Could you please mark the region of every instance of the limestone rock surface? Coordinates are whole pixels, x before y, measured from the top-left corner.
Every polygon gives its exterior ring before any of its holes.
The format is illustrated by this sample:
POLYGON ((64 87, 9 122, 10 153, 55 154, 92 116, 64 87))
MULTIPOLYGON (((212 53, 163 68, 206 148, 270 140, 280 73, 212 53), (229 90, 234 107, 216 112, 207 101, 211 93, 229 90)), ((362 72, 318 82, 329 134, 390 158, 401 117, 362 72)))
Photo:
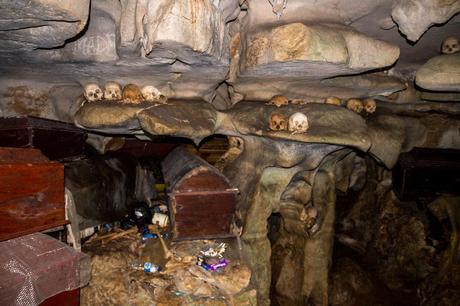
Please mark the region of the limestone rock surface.
POLYGON ((75 115, 75 120, 79 125, 97 130, 100 129, 107 129, 113 132, 120 131, 135 130, 140 128, 135 116, 137 112, 150 105, 146 104, 137 105, 117 103, 113 102, 101 101, 99 102, 86 103, 83 108, 82 106, 75 115))
POLYGON ((445 22, 460 11, 460 2, 456 0, 400 0, 395 6, 392 11, 392 18, 397 23, 400 30, 410 41, 417 41, 429 27, 435 24, 440 24, 445 22))
POLYGON ((138 0, 136 1, 123 1, 125 10, 122 17, 121 40, 124 45, 131 45, 136 48, 139 43, 141 54, 150 58, 161 57, 176 57, 187 63, 195 61, 191 52, 213 57, 218 60, 225 60, 224 54, 226 50, 224 41, 226 17, 238 9, 238 2, 233 0, 226 3, 227 11, 219 8, 222 1, 198 1, 192 0, 170 1, 166 0, 160 1, 152 1, 138 0), (135 8, 133 2, 137 3, 135 8))
POLYGON ((419 69, 416 74, 416 83, 421 87, 429 90, 438 91, 460 91, 460 53, 443 55, 432 58, 419 69))
POLYGON ((277 74, 285 76, 295 76, 301 74, 305 77, 316 79, 346 74, 355 73, 391 65, 399 58, 399 47, 374 39, 348 28, 329 25, 320 25, 308 26, 301 23, 292 23, 276 27, 269 30, 261 31, 247 35, 240 68, 243 75, 277 74))
POLYGON ((109 62, 118 60, 119 58, 117 51, 117 32, 119 27, 121 10, 121 6, 118 1, 110 0, 101 0, 92 2, 91 9, 91 20, 88 25, 83 36, 78 39, 66 43, 62 48, 58 48, 54 50, 38 50, 37 54, 38 60, 47 62, 52 61, 65 62, 109 62))
POLYGON ((397 80, 391 78, 380 76, 385 81, 375 86, 362 86, 364 82, 368 84, 376 77, 372 75, 349 76, 363 72, 392 65, 399 58, 399 50, 398 46, 366 36, 350 27, 331 24, 322 24, 308 25, 297 22, 286 24, 258 28, 251 32, 243 34, 235 41, 235 45, 230 54, 231 58, 229 80, 233 90, 230 94, 233 100, 239 100, 234 97, 240 95, 246 100, 267 100, 278 94, 283 94, 291 98, 306 98, 318 101, 329 95, 344 96, 368 96, 374 94, 389 94, 405 87, 397 80), (339 76, 350 77, 350 81, 326 79, 339 76), (351 83, 360 82, 362 78, 361 87, 351 83))
POLYGON ((83 30, 87 22, 89 10, 89 0, 74 1, 70 0, 35 0, 31 1, 21 0, 16 1, 2 1, 0 12, 0 51, 19 50, 24 51, 39 48, 50 48, 63 45, 66 40, 75 36, 83 30))

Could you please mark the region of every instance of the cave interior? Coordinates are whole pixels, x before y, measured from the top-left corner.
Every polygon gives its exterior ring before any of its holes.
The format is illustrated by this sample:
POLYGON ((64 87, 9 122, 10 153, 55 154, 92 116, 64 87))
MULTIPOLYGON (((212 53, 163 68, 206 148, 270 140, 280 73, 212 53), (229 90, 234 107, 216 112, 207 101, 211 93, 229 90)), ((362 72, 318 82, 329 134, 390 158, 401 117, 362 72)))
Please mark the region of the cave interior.
POLYGON ((460 0, 452 0, 180 0, 0 0, 0 272, 0 305, 242 305, 403 306, 459 305, 460 295, 460 0))

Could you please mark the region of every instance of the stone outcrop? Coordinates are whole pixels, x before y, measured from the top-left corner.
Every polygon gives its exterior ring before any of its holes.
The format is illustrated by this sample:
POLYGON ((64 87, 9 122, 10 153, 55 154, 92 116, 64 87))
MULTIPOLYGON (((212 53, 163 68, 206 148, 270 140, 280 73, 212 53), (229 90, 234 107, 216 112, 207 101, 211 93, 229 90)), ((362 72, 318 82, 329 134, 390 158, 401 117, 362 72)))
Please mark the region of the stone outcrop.
POLYGON ((117 34, 120 22, 121 6, 118 1, 108 0, 92 1, 90 16, 91 20, 87 26, 83 36, 76 40, 67 43, 61 48, 53 50, 38 50, 37 54, 38 60, 44 61, 71 62, 112 62, 118 60, 117 46, 118 36, 117 34))
MULTIPOLYGON (((94 0, 90 1, 20 0, 2 3, 0 16, 0 116, 30 115, 75 122, 78 126, 105 136, 90 136, 88 141, 102 153, 124 143, 117 137, 131 135, 147 140, 156 135, 183 137, 193 140, 198 146, 203 139, 216 134, 229 136, 234 143, 221 162, 220 169, 239 190, 237 218, 243 223, 242 252, 252 270, 239 271, 244 278, 209 279, 201 274, 198 283, 190 277, 199 267, 176 275, 183 291, 199 295, 217 285, 224 295, 238 295, 243 304, 249 299, 251 304, 269 305, 270 292, 281 305, 353 305, 360 297, 346 299, 347 287, 356 293, 356 284, 365 284, 367 277, 358 266, 346 261, 340 266, 342 278, 353 272, 357 278, 334 280, 336 295, 332 301, 328 301, 330 263, 334 240, 337 192, 364 186, 365 160, 387 168, 394 167, 400 153, 416 147, 459 149, 460 145, 459 105, 455 103, 433 103, 418 100, 428 97, 433 101, 453 102, 459 91, 458 54, 432 58, 418 72, 414 83, 415 71, 430 58, 437 55, 443 37, 458 34, 459 15, 452 17, 445 26, 434 28, 416 44, 409 44, 396 28, 414 42, 433 24, 444 22, 456 12, 459 0, 371 0, 367 1, 343 0, 306 1, 290 0, 276 13, 268 0, 239 1, 235 0, 94 0), (166 104, 130 104, 119 101, 84 102, 82 87, 91 82, 104 86, 108 81, 115 81, 124 86, 132 82, 138 86, 153 85, 169 98, 166 104), (286 118, 299 111, 308 116, 309 128, 305 134, 271 130, 269 121, 273 113, 286 118), (376 97, 377 109, 375 113, 358 114, 344 107, 322 103, 329 95, 343 99, 376 97), (264 103, 278 93, 295 102, 279 108, 264 103), (268 218, 280 219, 278 238, 269 242, 268 218), (246 286, 249 278, 257 291, 235 292, 243 289, 226 287, 225 282, 246 286), (113 133, 117 139, 106 138, 113 133)), ((119 283, 115 293, 103 282, 92 292, 129 303, 146 292, 141 281, 119 283), (126 283, 138 287, 140 295, 125 290, 126 283)), ((400 245, 410 241, 412 230, 420 230, 420 223, 412 223, 400 245)), ((368 244, 355 240, 352 249, 362 254, 368 244)), ((370 186, 371 200, 382 193, 370 186)), ((406 264, 396 262, 390 275, 406 264)), ((374 289, 357 285, 371 295, 374 289)))
POLYGON ((450 54, 438 56, 431 59, 418 70, 416 74, 416 81, 417 85, 425 89, 436 91, 453 91, 457 92, 460 91, 460 52, 455 54, 450 54))
MULTIPOLYGON (((260 100, 269 99, 274 95, 282 93, 293 98, 318 98, 333 94, 335 89, 339 96, 346 95, 346 86, 320 81, 323 79, 337 76, 355 74, 365 71, 391 66, 399 58, 399 48, 394 45, 368 37, 350 28, 324 24, 311 26, 300 23, 291 23, 242 35, 241 45, 237 51, 231 53, 232 61, 237 61, 237 64, 231 63, 231 67, 238 65, 238 69, 230 69, 229 81, 233 86, 234 91, 248 99, 260 100), (341 93, 338 87, 345 88, 341 93), (260 86, 264 87, 261 94, 260 86)), ((370 86, 357 90, 357 86, 347 86, 354 89, 357 96, 371 95, 370 88, 374 88, 374 93, 381 94, 402 89, 400 84, 390 79, 394 83, 389 86, 382 85, 374 87, 370 86)))
POLYGON ((0 12, 0 51, 20 50, 23 51, 32 50, 38 48, 50 48, 62 46, 66 40, 74 37, 82 31, 87 23, 89 10, 89 0, 74 1, 70 0, 35 0, 31 1, 21 0, 16 1, 2 1, 0 12))
POLYGON ((264 31, 248 34, 244 43, 242 60, 240 64, 241 73, 249 75, 260 73, 267 74, 269 70, 274 71, 279 75, 290 76, 298 75, 303 72, 302 76, 315 79, 360 72, 392 65, 399 58, 399 47, 368 37, 349 28, 324 25, 307 26, 300 23, 293 23, 273 28, 269 31, 264 31), (292 65, 292 62, 301 62, 296 65, 292 65), (277 69, 266 69, 272 66, 277 69), (282 64, 286 64, 285 70, 282 64))
POLYGON ((127 0, 121 2, 123 10, 120 31, 121 45, 126 48, 139 51, 141 55, 152 59, 159 58, 177 58, 186 63, 200 62, 200 55, 208 57, 212 60, 227 61, 227 53, 225 37, 227 18, 239 12, 238 1, 191 1, 187 0, 177 1, 161 1, 127 0))
POLYGON ((394 105, 390 103, 378 102, 376 113, 361 116, 343 107, 318 103, 309 103, 305 105, 290 105, 280 108, 269 106, 259 102, 240 102, 229 110, 222 112, 215 109, 208 103, 197 101, 170 101, 165 105, 154 105, 146 103, 138 105, 120 104, 103 101, 84 104, 75 115, 77 125, 92 130, 110 133, 125 133, 139 135, 146 133, 153 135, 173 135, 192 139, 198 144, 205 138, 213 134, 221 134, 233 136, 243 136, 262 137, 282 141, 333 144, 351 147, 370 153, 378 160, 390 168, 395 164, 401 151, 406 152, 415 147, 444 148, 456 148, 460 145, 458 132, 459 124, 455 117, 460 111, 459 105, 447 105, 440 103, 426 103, 394 105), (279 113, 287 118, 296 111, 307 114, 310 126, 307 133, 295 134, 285 131, 270 131, 269 126, 269 119, 272 113, 279 113))
POLYGON ((460 11, 460 2, 455 0, 399 0, 398 2, 392 11, 392 18, 397 23, 400 30, 409 40, 414 42, 418 40, 428 28, 436 24, 440 24, 446 22, 453 16, 460 11))
MULTIPOLYGON (((250 282, 257 288, 258 303, 268 306, 271 278, 275 286, 275 294, 279 300, 288 303, 301 304, 307 301, 315 305, 328 305, 329 271, 333 244, 336 189, 347 190, 352 183, 351 174, 354 163, 355 150, 368 152, 389 169, 393 167, 401 151, 408 151, 415 147, 438 147, 444 145, 451 148, 458 148, 460 144, 448 139, 441 144, 443 138, 458 139, 459 121, 448 115, 458 113, 459 107, 445 108, 433 103, 430 115, 422 116, 428 110, 412 105, 401 105, 396 111, 386 105, 378 105, 376 113, 362 117, 351 111, 338 106, 314 103, 303 105, 290 105, 278 108, 255 102, 241 102, 225 112, 215 110, 205 102, 168 101, 167 105, 154 105, 136 112, 128 122, 137 122, 150 135, 169 135, 187 137, 198 143, 207 136, 214 134, 238 136, 244 148, 238 155, 222 167, 224 173, 240 192, 237 208, 237 214, 244 226, 242 237, 243 253, 253 274, 250 282), (307 133, 294 134, 284 131, 269 131, 269 116, 275 112, 288 116, 297 111, 307 114, 310 127, 307 133), (277 243, 271 246, 267 238, 267 219, 275 212, 280 213, 283 219, 283 226, 277 243), (312 208, 317 212, 311 221, 305 212, 312 208), (269 258, 273 247, 273 258, 269 258), (272 277, 271 261, 274 265, 272 277)), ((92 112, 91 127, 110 132, 112 128, 122 130, 124 125, 111 127, 105 122, 98 126, 99 117, 103 116, 104 108, 101 104, 87 103, 76 115, 76 121, 80 124, 85 121, 85 108, 90 108, 92 112)), ((127 125, 124 131, 130 131, 127 125)))

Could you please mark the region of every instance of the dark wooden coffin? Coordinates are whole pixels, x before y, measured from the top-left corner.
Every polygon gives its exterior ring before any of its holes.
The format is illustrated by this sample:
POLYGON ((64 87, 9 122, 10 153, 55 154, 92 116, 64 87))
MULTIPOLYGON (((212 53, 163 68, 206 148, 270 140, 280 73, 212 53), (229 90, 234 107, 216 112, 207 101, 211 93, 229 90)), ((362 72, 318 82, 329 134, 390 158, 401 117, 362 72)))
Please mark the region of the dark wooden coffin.
POLYGON ((421 197, 435 197, 441 193, 460 194, 460 150, 440 149, 428 149, 416 148, 410 152, 401 154, 397 164, 393 170, 393 190, 400 200, 415 200, 421 197))
POLYGON ((0 148, 0 241, 23 235, 56 227, 67 223, 65 219, 64 182, 64 165, 57 162, 51 162, 36 149, 4 148, 0 148))
POLYGON ((74 159, 83 156, 86 136, 85 132, 71 124, 53 120, 31 117, 25 117, 21 118, 0 118, 0 147, 38 148, 46 156, 52 160, 61 160, 74 159))
POLYGON ((175 239, 195 239, 222 238, 232 236, 230 227, 235 210, 237 190, 231 187, 227 179, 215 168, 199 157, 191 153, 183 147, 176 147, 165 159, 162 164, 163 173, 167 191, 170 214, 175 239))
MULTIPOLYGON (((128 154, 137 158, 149 158, 162 159, 168 155, 173 149, 179 145, 178 143, 156 142, 148 141, 144 141, 136 139, 125 139, 124 145, 120 148, 116 150, 116 152, 128 154)), ((161 138, 160 141, 164 141, 161 138)))

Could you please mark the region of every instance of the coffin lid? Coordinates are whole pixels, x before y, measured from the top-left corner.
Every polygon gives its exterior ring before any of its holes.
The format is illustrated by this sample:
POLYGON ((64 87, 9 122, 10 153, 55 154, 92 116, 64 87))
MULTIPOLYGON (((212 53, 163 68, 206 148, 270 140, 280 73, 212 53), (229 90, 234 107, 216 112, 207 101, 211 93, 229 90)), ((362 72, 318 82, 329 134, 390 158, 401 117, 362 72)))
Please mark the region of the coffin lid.
POLYGON ((192 153, 185 148, 181 146, 172 150, 162 163, 164 178, 168 193, 207 192, 205 191, 212 192, 236 192, 230 185, 226 177, 214 167, 198 156, 192 153))

